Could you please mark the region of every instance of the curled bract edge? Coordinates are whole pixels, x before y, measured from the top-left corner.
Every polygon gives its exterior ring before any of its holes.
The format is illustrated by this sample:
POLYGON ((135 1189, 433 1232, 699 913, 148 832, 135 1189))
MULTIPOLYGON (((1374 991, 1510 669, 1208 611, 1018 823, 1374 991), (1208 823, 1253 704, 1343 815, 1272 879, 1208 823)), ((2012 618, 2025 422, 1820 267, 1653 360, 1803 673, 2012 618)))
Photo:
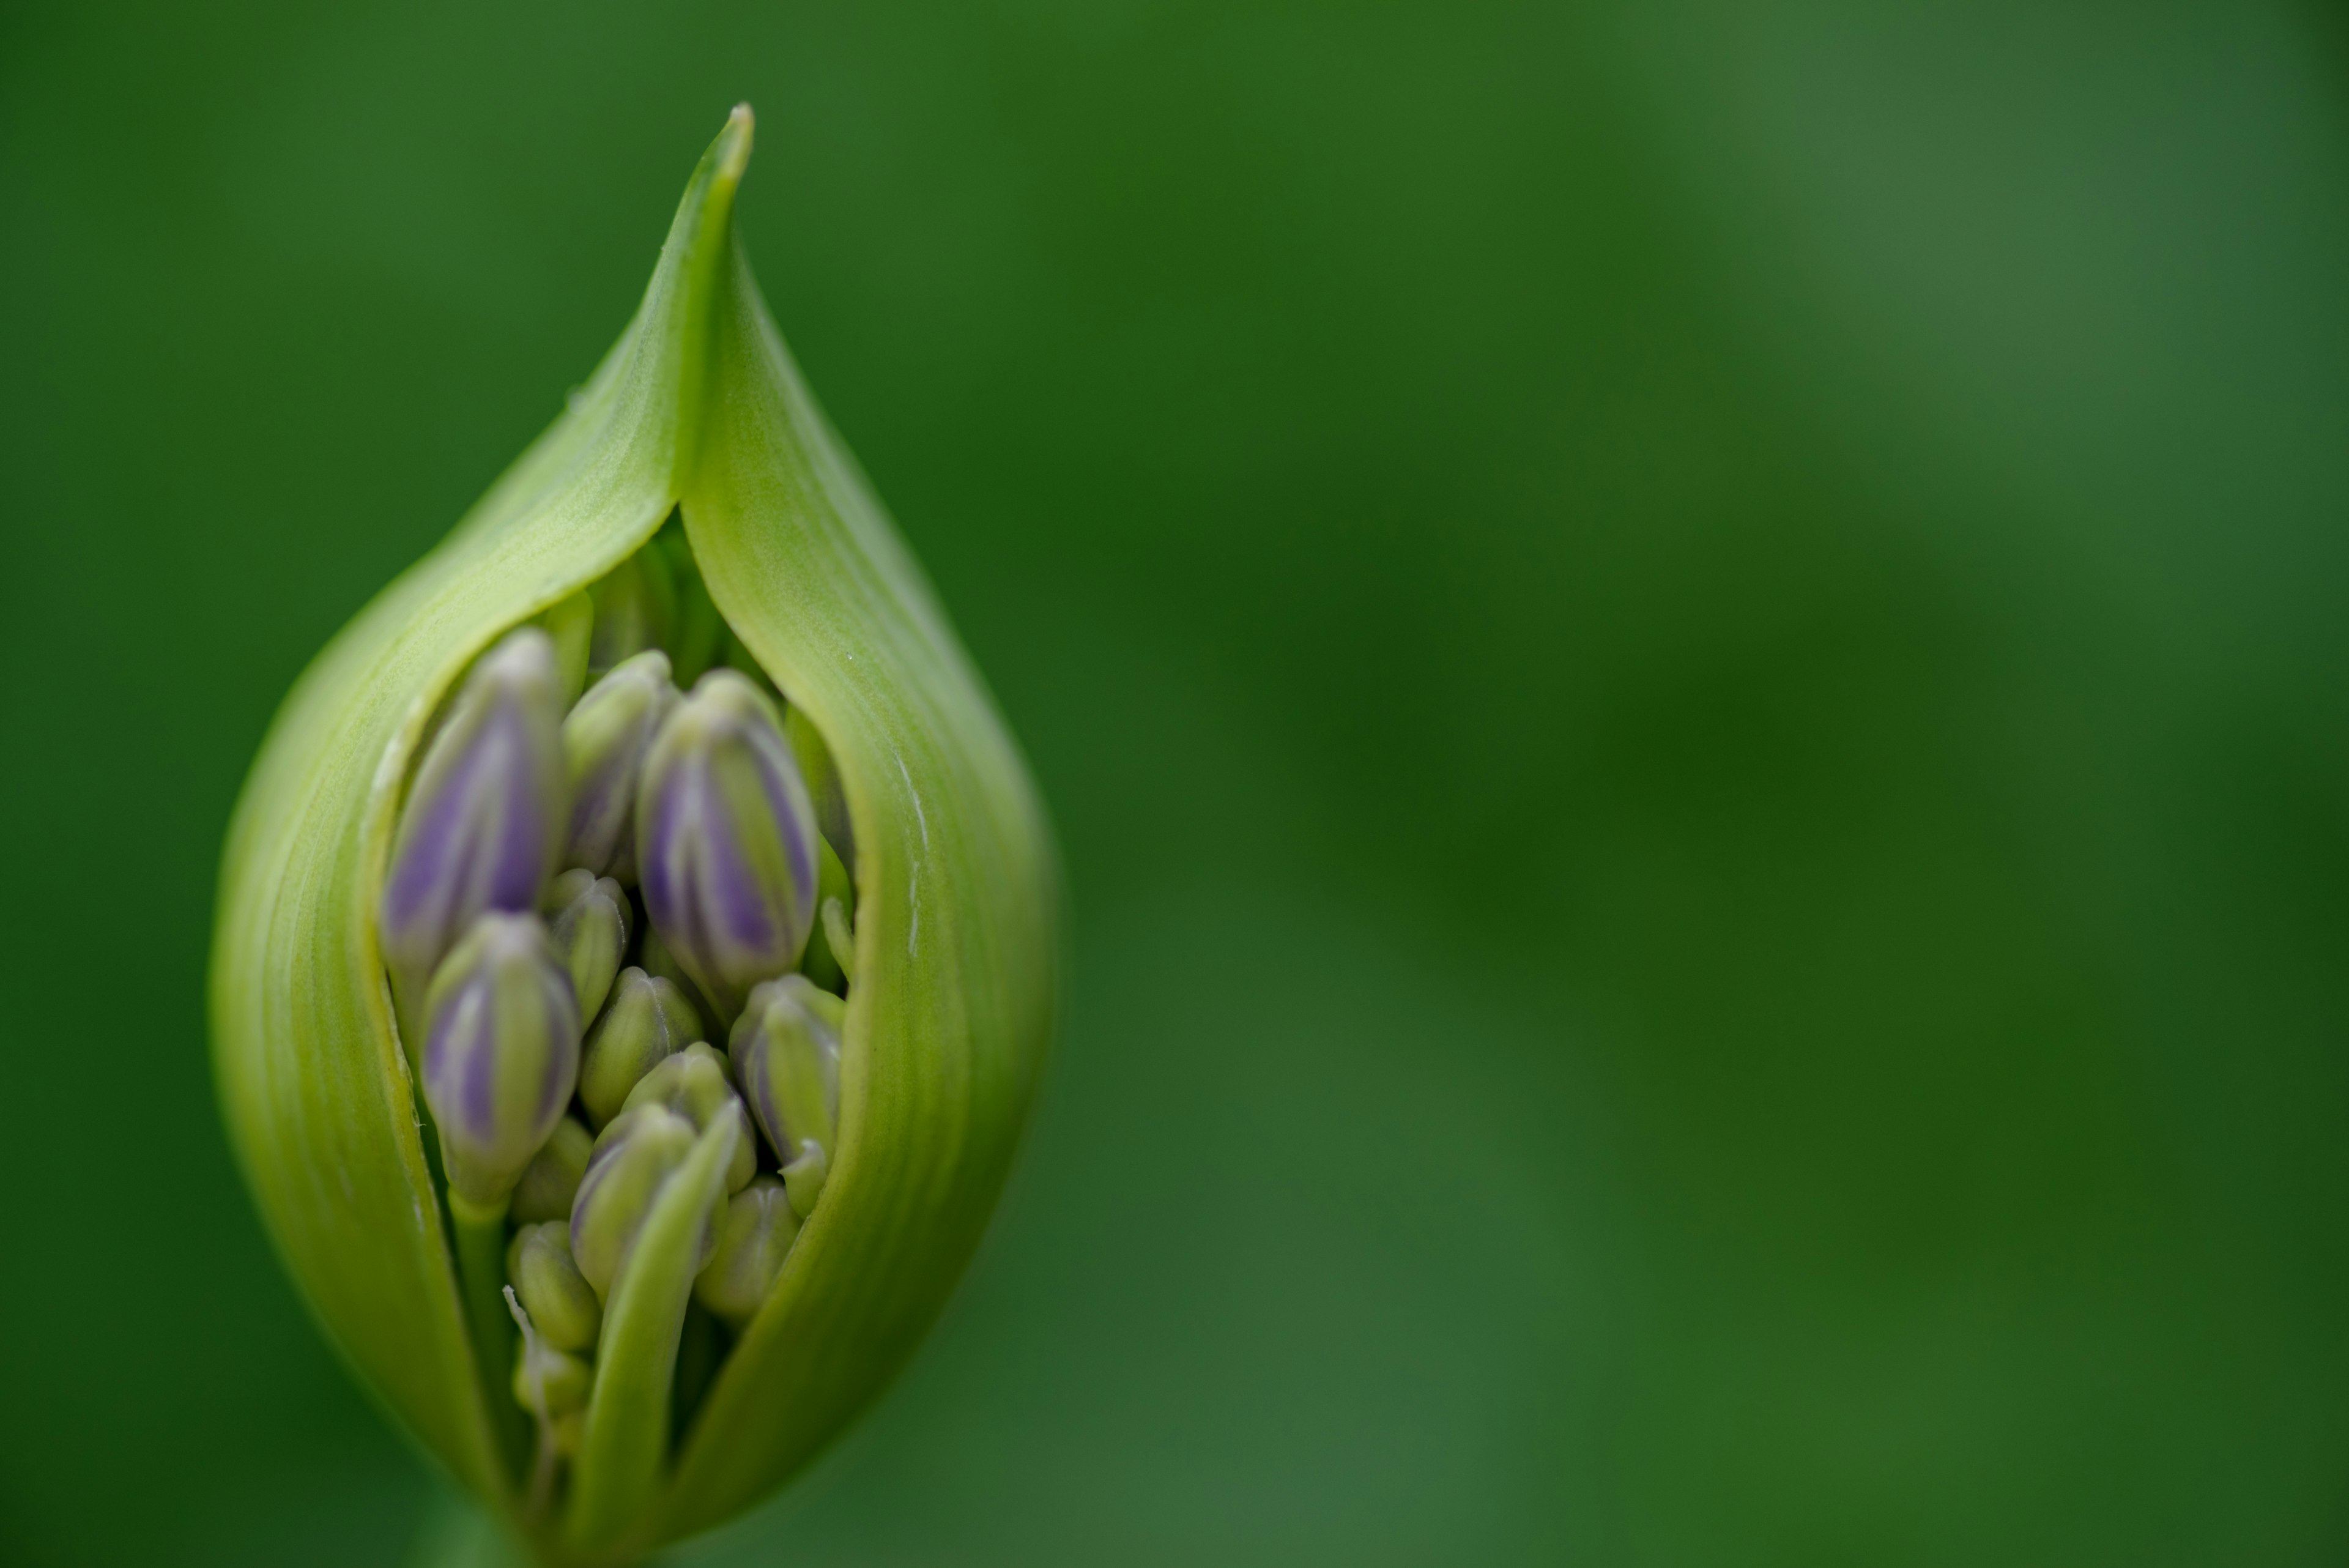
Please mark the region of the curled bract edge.
MULTIPOLYGON (((437 549, 381 592, 306 670, 275 719, 235 810, 222 864, 210 989, 214 1065, 226 1126, 270 1232, 309 1305, 358 1374, 452 1476, 549 1563, 617 1564, 728 1517, 775 1489, 843 1428, 901 1366, 943 1303, 993 1209, 1055 1029, 1059 1001, 1059 877, 1049 825, 1018 751, 912 556, 808 391, 760 296, 731 222, 752 125, 740 108, 696 169, 636 318, 569 407, 437 549), (478 656, 514 628, 543 615, 558 647, 576 597, 650 541, 674 509, 724 629, 830 747, 854 839, 852 973, 840 1067, 838 1141, 818 1204, 683 1431, 652 1438, 617 1414, 585 1413, 580 1473, 619 1476, 557 1517, 534 1513, 475 1340, 395 1016, 377 919, 398 812, 433 715, 478 656)), ((720 1210, 737 1129, 713 1122, 691 1166, 720 1210)), ((684 1312, 684 1293, 607 1301, 604 1321, 684 1312)), ((660 1366, 643 1366, 610 1398, 650 1400, 660 1366)), ((699 1235, 668 1237, 688 1290, 699 1235)))

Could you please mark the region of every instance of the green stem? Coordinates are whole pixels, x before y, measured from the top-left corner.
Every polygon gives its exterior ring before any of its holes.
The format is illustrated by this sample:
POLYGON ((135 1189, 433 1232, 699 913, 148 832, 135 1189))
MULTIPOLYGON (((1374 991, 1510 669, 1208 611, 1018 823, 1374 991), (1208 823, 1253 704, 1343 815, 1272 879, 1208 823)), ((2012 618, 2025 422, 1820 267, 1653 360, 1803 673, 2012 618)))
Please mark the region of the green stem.
POLYGON ((477 1210, 450 1192, 450 1199, 460 1287, 470 1332, 483 1382, 486 1405, 498 1434, 510 1481, 520 1475, 527 1460, 530 1438, 528 1418, 511 1393, 513 1345, 517 1331, 503 1297, 505 1282, 506 1220, 502 1204, 495 1210, 477 1210))

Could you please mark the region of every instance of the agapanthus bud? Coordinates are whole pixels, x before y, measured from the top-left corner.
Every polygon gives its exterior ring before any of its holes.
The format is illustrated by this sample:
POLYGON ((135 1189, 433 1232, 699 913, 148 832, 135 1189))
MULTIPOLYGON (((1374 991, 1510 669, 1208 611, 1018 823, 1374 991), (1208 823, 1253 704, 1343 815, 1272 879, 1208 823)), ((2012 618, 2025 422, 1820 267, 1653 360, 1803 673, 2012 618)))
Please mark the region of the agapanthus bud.
MULTIPOLYGON (((1061 905, 1050 825, 1019 755, 931 587, 815 402, 750 278, 730 216, 750 144, 750 114, 739 109, 697 170, 627 332, 557 421, 446 542, 371 601, 311 666, 278 713, 241 797, 223 857, 210 994, 221 1108, 270 1233, 319 1320, 385 1406, 535 1563, 623 1568, 741 1511, 807 1464, 890 1382, 939 1310, 988 1221, 1057 1027, 1061 905), (699 1135, 664 1101, 617 1115, 598 1150, 582 1125, 561 1121, 533 1157, 525 1065, 548 1066, 579 993, 551 954, 505 1023, 481 961, 457 965, 474 1011, 425 1075, 435 967, 483 915, 530 920, 571 824, 561 718, 588 678, 653 647, 665 617, 673 680, 707 655, 715 609, 728 673, 693 682, 708 697, 669 766, 639 775, 636 824, 666 778, 672 895, 630 937, 645 975, 686 986, 710 1030, 730 1024, 752 989, 802 962, 814 921, 856 999, 849 1020, 822 991, 760 1012, 769 1092, 740 1096, 788 1147, 781 1203, 757 1180, 724 1269, 709 1270, 740 1139, 739 1117, 718 1115, 699 1135), (482 1206, 489 1190, 453 1063, 471 1063, 496 1115, 488 1121, 517 1218, 566 1222, 581 1277, 604 1305, 592 1369, 538 1333, 508 1281, 508 1209, 482 1206), (705 1272, 713 1300, 754 1311, 730 1336, 691 1298, 705 1272), (857 898, 820 895, 822 827, 857 898), (452 1158, 436 1161, 419 1087, 441 1118, 452 1158), (817 1209, 771 1274, 791 1216, 817 1209)), ((619 1054, 602 1114, 614 1114, 666 1049, 619 1054)))
POLYGON ((842 861, 828 840, 819 839, 818 914, 802 961, 802 971, 821 989, 843 995, 854 966, 851 938, 854 893, 842 861))
POLYGON ((670 525, 656 537, 655 547, 665 551, 676 592, 676 613, 667 645, 674 667, 673 679, 680 686, 690 687, 720 658, 728 630, 709 594, 681 527, 670 525))
POLYGON ((815 913, 817 835, 809 797, 771 701, 737 670, 709 671, 664 723, 647 758, 638 798, 639 874, 649 915, 670 951, 725 1017, 732 1015, 751 986, 791 971, 801 959, 815 913))
POLYGON ((733 1196, 717 1223, 715 1251, 695 1282, 695 1297, 712 1313, 739 1327, 755 1314, 771 1289, 802 1224, 781 1181, 771 1176, 759 1176, 733 1196))
POLYGON ((524 1225, 516 1231, 508 1251, 508 1277, 536 1329, 554 1348, 574 1352, 592 1351, 601 1322, 601 1302, 577 1268, 571 1255, 567 1223, 560 1220, 524 1225))
POLYGON ((581 1272, 601 1298, 607 1295, 660 1189, 693 1149, 696 1133, 690 1122, 662 1106, 653 1104, 617 1117, 600 1137, 569 1219, 573 1257, 581 1272))
POLYGON ((819 831, 844 866, 854 865, 855 855, 854 832, 839 769, 820 731, 802 711, 792 706, 784 714, 784 733, 798 763, 814 810, 819 831))
POLYGON ((661 1062, 705 1035, 697 1009, 674 982, 632 967, 620 973, 608 1006, 586 1035, 578 1087, 579 1096, 592 1125, 599 1130, 619 1114, 639 1081, 661 1062))
POLYGON ((378 940, 387 963, 410 1006, 445 955, 481 913, 488 910, 523 911, 534 909, 549 874, 565 819, 566 788, 560 740, 561 700, 553 642, 543 629, 525 627, 507 636, 475 664, 435 734, 408 794, 384 888, 378 940))
POLYGON ((585 688, 595 616, 591 594, 584 590, 571 594, 540 615, 534 622, 548 633, 553 644, 562 706, 566 710, 577 701, 585 688))
POLYGON ((544 1145, 525 1168, 512 1193, 509 1218, 518 1224, 567 1220, 592 1151, 593 1135, 578 1120, 564 1116, 544 1145))
POLYGON ((734 1086, 727 1058, 706 1043, 695 1043, 656 1064, 630 1092, 622 1114, 645 1105, 659 1105, 688 1119, 698 1135, 721 1116, 735 1121, 738 1135, 725 1186, 729 1192, 739 1190, 750 1180, 755 1170, 756 1148, 749 1116, 734 1086))
POLYGON ((670 680, 671 665, 667 654, 655 648, 635 655, 610 670, 588 690, 561 724, 571 803, 564 860, 632 885, 636 879, 636 799, 643 761, 663 720, 680 698, 670 680))
POLYGON ((452 1202, 480 1213, 502 1212, 520 1177, 553 1133, 576 1083, 580 1033, 575 994, 536 915, 483 914, 436 971, 427 1000, 429 1024, 423 1064, 424 1093, 438 1126, 452 1202))
POLYGON ((630 903, 619 882, 580 867, 563 874, 551 883, 542 904, 553 944, 572 980, 581 1018, 593 1021, 604 1007, 627 945, 630 903))
POLYGON ((843 1003, 802 976, 792 975, 757 987, 730 1037, 730 1052, 745 1100, 783 1166, 783 1179, 802 1218, 811 1213, 835 1152, 843 1003))
POLYGON ((525 1335, 517 1346, 512 1381, 513 1397, 524 1408, 554 1422, 583 1410, 592 1392, 593 1371, 583 1360, 551 1343, 542 1333, 535 1337, 525 1335))
POLYGON ((675 589, 665 560, 657 552, 637 551, 590 587, 595 614, 588 664, 588 679, 595 680, 635 656, 663 642, 675 612, 675 589))

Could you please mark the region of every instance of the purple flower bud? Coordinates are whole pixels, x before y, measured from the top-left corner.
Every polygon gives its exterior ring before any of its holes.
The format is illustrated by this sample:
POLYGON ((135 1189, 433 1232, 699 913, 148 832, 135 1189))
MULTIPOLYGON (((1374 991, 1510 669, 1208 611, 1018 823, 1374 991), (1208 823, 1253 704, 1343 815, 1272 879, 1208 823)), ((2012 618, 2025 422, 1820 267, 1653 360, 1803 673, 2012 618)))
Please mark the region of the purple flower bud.
POLYGON ((666 653, 653 649, 621 662, 588 690, 560 727, 571 799, 564 861, 632 885, 636 879, 635 829, 637 784, 644 759, 663 720, 680 699, 670 680, 670 662, 666 653))
POLYGON ((788 972, 799 962, 816 913, 817 836, 809 795, 771 702, 744 675, 728 669, 710 671, 664 723, 647 757, 637 802, 639 874, 649 915, 668 950, 725 1018, 733 1016, 752 986, 788 972))
POLYGON ((424 1095, 438 1126, 453 1210, 501 1215, 520 1179, 556 1128, 576 1084, 581 1033, 574 989, 537 916, 492 912, 481 917, 436 972, 427 1001, 429 1025, 423 1061, 424 1095))
POLYGON ((385 884, 380 934, 382 951, 407 1008, 412 1004, 450 950, 484 910, 533 910, 551 871, 566 815, 559 684, 553 643, 544 631, 526 627, 509 635, 476 662, 426 752, 403 809, 385 884))

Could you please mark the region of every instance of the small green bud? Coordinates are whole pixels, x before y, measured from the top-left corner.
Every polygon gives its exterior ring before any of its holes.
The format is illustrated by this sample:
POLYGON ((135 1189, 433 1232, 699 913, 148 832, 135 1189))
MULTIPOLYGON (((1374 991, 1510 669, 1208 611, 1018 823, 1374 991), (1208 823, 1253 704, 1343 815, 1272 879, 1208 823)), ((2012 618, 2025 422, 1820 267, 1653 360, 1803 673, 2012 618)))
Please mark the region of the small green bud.
POLYGON ((821 732, 802 711, 792 706, 784 714, 784 733, 799 764, 823 837, 834 849, 843 865, 854 863, 855 839, 843 787, 837 766, 821 732))
POLYGON ((594 1142, 591 1133, 574 1118, 567 1116, 560 1120, 546 1143, 523 1171, 512 1197, 510 1217, 517 1224, 568 1220, 579 1183, 585 1175, 594 1142))
POLYGON ((819 840, 818 915, 802 964, 802 972, 822 989, 843 995, 854 968, 852 925, 854 894, 843 864, 828 840, 819 840))
POLYGON ((658 1104, 628 1112, 613 1121, 599 1137, 570 1217, 572 1252, 577 1267, 599 1296, 606 1298, 661 1188, 690 1152, 697 1136, 689 1121, 658 1104))
POLYGON ((379 942, 405 1008, 411 1007, 443 958, 482 912, 533 910, 549 874, 564 817, 565 785, 559 735, 561 709, 554 645, 545 632, 527 626, 507 636, 475 663, 433 738, 407 797, 382 896, 379 942))
POLYGON ((594 620, 593 597, 583 589, 565 597, 536 618, 536 624, 545 630, 553 642, 562 705, 566 709, 577 701, 585 687, 594 620))
POLYGON ((579 1015, 574 989, 535 914, 484 913, 436 971, 427 1000, 429 1024, 423 1060, 424 1094, 438 1126, 452 1205, 480 1215, 502 1213, 519 1178, 551 1137, 575 1086, 579 1057, 579 1015))
POLYGON ((557 1422, 584 1409, 592 1391, 593 1371, 583 1360, 552 1345, 542 1331, 538 1335, 523 1335, 515 1354, 512 1389, 515 1401, 542 1417, 557 1422))
POLYGON ((802 976, 794 974, 756 988, 730 1036, 730 1054, 750 1109, 784 1168, 784 1177, 802 1216, 809 1214, 822 1189, 836 1143, 843 1003, 802 976))
POLYGON ((753 1315, 771 1292, 802 1223, 781 1180, 762 1174, 732 1197, 716 1226, 717 1245, 709 1262, 696 1279, 695 1296, 705 1307, 739 1328, 753 1315))
POLYGON ((662 646, 676 610, 675 591, 666 559, 657 552, 639 549, 589 588, 595 611, 587 668, 591 681, 643 651, 662 646))
POLYGON ((539 1334, 557 1349, 577 1352, 592 1351, 601 1322, 601 1303, 573 1261, 566 1222, 557 1220, 524 1225, 517 1231, 507 1251, 508 1278, 539 1334))
POLYGON ((572 979, 581 1018, 595 1020, 605 1004, 627 945, 630 904, 619 882, 580 867, 559 875, 551 884, 542 904, 552 940, 572 979))
POLYGON ((818 837, 807 793, 771 701, 750 680, 730 669, 709 671, 665 722, 647 759, 637 803, 639 875, 648 914, 668 950, 728 1019, 753 985, 790 971, 799 961, 814 919, 818 837))
POLYGON ((720 1017, 705 994, 663 940, 657 929, 647 920, 644 928, 639 946, 641 965, 648 975, 672 984, 693 1009, 698 1019, 715 1023, 720 1017))
POLYGON ((739 1190, 750 1180, 755 1169, 755 1143, 748 1115, 734 1086, 726 1057, 709 1044, 698 1042, 658 1063, 640 1080, 626 1100, 622 1114, 646 1105, 660 1105, 687 1119, 698 1135, 722 1116, 735 1121, 738 1135, 726 1183, 728 1192, 739 1190))
POLYGON ((671 524, 656 536, 655 546, 666 553, 676 591, 676 618, 667 644, 674 666, 674 679, 678 685, 689 688, 720 659, 729 631, 711 598, 681 526, 671 524))
POLYGON ((660 1063, 704 1035, 702 1022, 694 1005, 673 981, 632 967, 620 972, 608 1007, 586 1035, 578 1089, 591 1125, 600 1130, 619 1114, 639 1081, 660 1063))
POLYGON ((598 680, 564 720, 561 732, 571 801, 564 861, 633 886, 636 879, 636 798, 643 761, 663 720, 679 700, 667 653, 653 648, 626 659, 598 680))

